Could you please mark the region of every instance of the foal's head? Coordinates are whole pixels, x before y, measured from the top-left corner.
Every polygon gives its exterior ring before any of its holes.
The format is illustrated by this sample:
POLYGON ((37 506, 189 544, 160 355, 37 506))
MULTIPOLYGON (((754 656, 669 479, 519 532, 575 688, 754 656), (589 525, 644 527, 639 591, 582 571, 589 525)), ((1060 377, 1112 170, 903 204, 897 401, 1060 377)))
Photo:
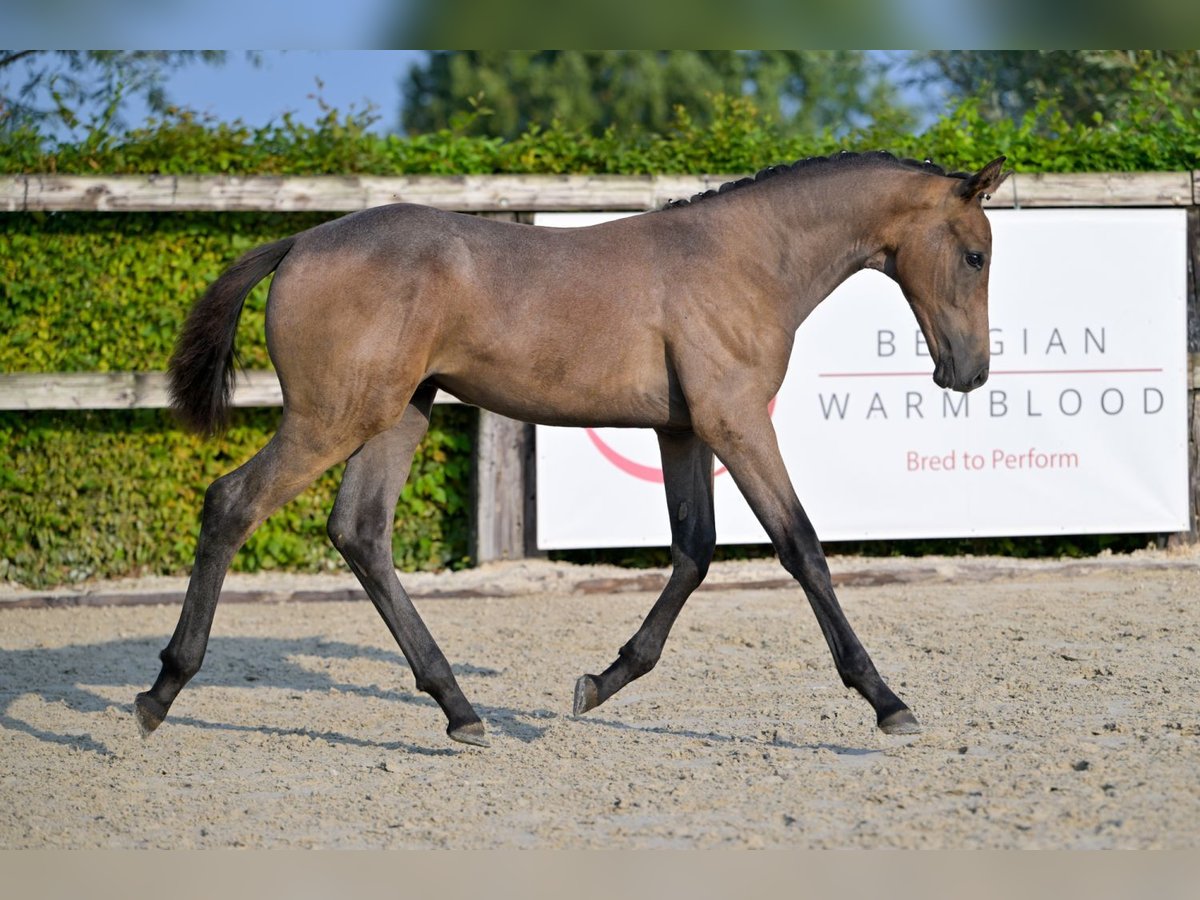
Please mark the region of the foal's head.
POLYGON ((935 362, 934 380, 940 387, 969 392, 986 382, 989 370, 988 280, 991 252, 991 229, 982 209, 982 199, 995 190, 1008 175, 1001 170, 1006 157, 998 157, 974 175, 953 178, 937 177, 922 179, 919 189, 910 195, 912 205, 894 222, 884 256, 868 263, 882 269, 899 283, 917 318, 935 362))

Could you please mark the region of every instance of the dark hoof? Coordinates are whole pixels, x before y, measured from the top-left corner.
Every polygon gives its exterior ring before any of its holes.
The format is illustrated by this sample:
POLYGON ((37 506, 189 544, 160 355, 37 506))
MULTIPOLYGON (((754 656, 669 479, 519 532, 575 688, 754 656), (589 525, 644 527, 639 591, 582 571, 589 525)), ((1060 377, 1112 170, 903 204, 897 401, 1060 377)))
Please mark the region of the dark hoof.
POLYGON ((142 738, 146 738, 164 721, 167 710, 147 693, 141 693, 135 698, 134 713, 139 729, 142 738))
POLYGON ((878 722, 878 726, 883 733, 900 735, 921 733, 922 729, 915 717, 908 708, 902 708, 878 722))
POLYGON ((453 728, 448 728, 447 733, 452 740, 469 745, 481 747, 490 747, 490 743, 486 735, 484 724, 480 721, 475 721, 453 728))
POLYGON ((598 686, 595 676, 589 675, 583 675, 577 681, 574 693, 573 714, 579 716, 599 705, 598 686))

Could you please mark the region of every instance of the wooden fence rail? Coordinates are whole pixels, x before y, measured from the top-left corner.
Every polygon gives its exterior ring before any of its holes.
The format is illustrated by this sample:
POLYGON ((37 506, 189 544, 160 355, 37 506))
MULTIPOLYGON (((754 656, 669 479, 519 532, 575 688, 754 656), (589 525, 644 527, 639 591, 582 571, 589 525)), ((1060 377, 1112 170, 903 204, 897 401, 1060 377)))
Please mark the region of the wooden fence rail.
MULTIPOLYGON (((310 211, 346 212, 393 202, 410 202, 513 220, 548 211, 644 211, 716 186, 739 176, 643 175, 309 176, 262 176, 136 175, 84 176, 37 174, 0 177, 0 212, 57 211, 132 212, 237 211, 305 212, 310 211)), ((1192 508, 1191 531, 1172 540, 1200 540, 1200 295, 1195 274, 1200 267, 1200 172, 1161 173, 1013 174, 986 205, 995 208, 1099 207, 1185 207, 1189 209, 1188 333, 1189 337, 1189 420, 1192 508)), ((532 429, 481 410, 476 446, 474 557, 478 562, 533 553, 532 429)), ((167 406, 165 372, 0 374, 0 410, 157 408, 167 406)), ((233 395, 236 406, 271 406, 281 404, 280 386, 273 372, 243 372, 233 395)), ((457 402, 452 397, 439 392, 439 402, 457 402)))
MULTIPOLYGON (((647 210, 716 186, 738 176, 628 175, 334 176, 190 176, 140 175, 82 176, 40 174, 8 176, 0 179, 0 211, 180 212, 185 211, 350 211, 393 202, 414 202, 465 212, 513 212, 647 210)), ((1200 170, 1194 172, 1138 173, 1013 174, 987 204, 992 207, 1178 207, 1200 205, 1200 170)))
MULTIPOLYGON (((168 407, 167 373, 155 371, 142 372, 22 373, 0 374, 0 411, 114 409, 148 409, 168 407)), ((245 370, 237 373, 232 401, 234 407, 269 407, 282 405, 282 393, 276 373, 269 370, 245 370)), ((460 403, 453 395, 439 391, 434 403, 460 403)))

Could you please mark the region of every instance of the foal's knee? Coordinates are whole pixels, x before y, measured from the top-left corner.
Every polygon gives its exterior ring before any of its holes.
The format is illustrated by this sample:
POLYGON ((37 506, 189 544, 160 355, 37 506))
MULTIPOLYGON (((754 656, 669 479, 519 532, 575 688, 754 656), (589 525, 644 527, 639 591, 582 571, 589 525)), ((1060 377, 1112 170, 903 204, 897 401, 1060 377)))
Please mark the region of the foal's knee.
POLYGON ((690 594, 700 586, 707 574, 712 557, 712 553, 695 557, 685 555, 681 553, 674 553, 672 561, 672 580, 676 582, 678 587, 690 594))
POLYGON ((697 588, 703 581, 707 574, 715 552, 716 542, 715 530, 709 529, 703 533, 690 535, 686 542, 673 545, 671 549, 673 576, 683 582, 683 586, 689 593, 697 588))

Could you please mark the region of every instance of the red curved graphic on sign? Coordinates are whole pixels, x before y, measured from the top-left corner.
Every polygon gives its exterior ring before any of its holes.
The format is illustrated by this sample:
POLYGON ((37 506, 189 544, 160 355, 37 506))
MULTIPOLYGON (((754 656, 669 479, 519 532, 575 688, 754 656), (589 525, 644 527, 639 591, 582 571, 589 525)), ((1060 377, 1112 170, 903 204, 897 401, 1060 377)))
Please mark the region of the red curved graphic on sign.
MULTIPOLYGON (((605 459, 622 471, 635 478, 653 483, 664 484, 664 478, 662 468, 649 466, 639 463, 619 453, 605 442, 593 428, 584 428, 586 434, 605 459)), ((773 416, 777 398, 772 398, 768 405, 768 414, 773 416)), ((727 473, 727 467, 721 466, 714 471, 714 477, 727 473)))
POLYGON ((603 441, 593 428, 585 428, 586 432, 591 441, 605 458, 619 469, 636 478, 654 483, 664 484, 663 469, 643 465, 631 460, 617 452, 603 441))

